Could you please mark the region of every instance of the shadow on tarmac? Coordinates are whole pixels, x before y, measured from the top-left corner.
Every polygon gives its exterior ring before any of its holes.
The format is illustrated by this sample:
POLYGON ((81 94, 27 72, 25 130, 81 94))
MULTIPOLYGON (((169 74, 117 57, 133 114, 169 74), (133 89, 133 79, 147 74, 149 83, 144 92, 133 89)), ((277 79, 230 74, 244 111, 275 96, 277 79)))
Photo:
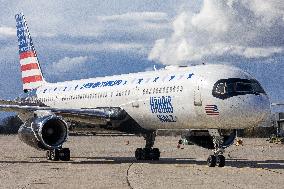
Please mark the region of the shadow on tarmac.
MULTIPOLYGON (((191 158, 162 158, 158 161, 148 161, 146 160, 142 161, 138 161, 133 157, 71 157, 71 160, 67 162, 65 161, 57 161, 55 162, 46 160, 42 161, 37 161, 34 159, 41 159, 46 157, 29 157, 34 160, 28 161, 1 161, 0 159, 0 163, 15 164, 36 164, 40 163, 45 164, 49 164, 53 163, 58 164, 73 164, 80 165, 80 164, 84 165, 89 164, 89 165, 96 164, 119 164, 136 163, 161 164, 161 165, 166 164, 174 164, 187 165, 185 164, 194 165, 198 165, 207 166, 206 160, 202 161, 203 160, 198 160, 191 158)), ((284 169, 284 160, 270 160, 256 161, 252 161, 244 159, 226 159, 226 167, 242 168, 265 169, 284 169)))

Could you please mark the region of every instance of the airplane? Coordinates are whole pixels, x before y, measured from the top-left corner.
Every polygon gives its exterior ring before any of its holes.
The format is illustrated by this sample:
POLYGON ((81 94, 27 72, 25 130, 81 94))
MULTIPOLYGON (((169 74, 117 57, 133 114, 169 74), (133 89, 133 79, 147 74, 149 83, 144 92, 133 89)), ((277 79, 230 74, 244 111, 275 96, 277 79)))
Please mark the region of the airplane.
POLYGON ((208 157, 207 162, 209 167, 225 167, 224 149, 232 145, 236 136, 236 129, 256 127, 270 115, 270 104, 268 96, 259 83, 252 75, 238 68, 224 65, 209 64, 190 66, 168 66, 162 69, 150 71, 69 81, 54 83, 49 83, 44 78, 24 15, 20 13, 15 15, 19 50, 20 66, 22 74, 23 90, 27 96, 13 100, 0 100, 0 110, 16 112, 24 123, 18 131, 19 138, 25 143, 37 149, 46 151, 46 159, 53 161, 70 161, 70 149, 63 146, 69 135, 72 123, 83 123, 93 125, 98 128, 106 130, 113 130, 143 136, 146 142, 145 147, 136 149, 135 154, 137 161, 145 160, 151 161, 160 159, 160 150, 154 147, 155 138, 158 130, 180 130, 186 132, 182 137, 186 140, 201 147, 213 150, 213 154, 208 157))

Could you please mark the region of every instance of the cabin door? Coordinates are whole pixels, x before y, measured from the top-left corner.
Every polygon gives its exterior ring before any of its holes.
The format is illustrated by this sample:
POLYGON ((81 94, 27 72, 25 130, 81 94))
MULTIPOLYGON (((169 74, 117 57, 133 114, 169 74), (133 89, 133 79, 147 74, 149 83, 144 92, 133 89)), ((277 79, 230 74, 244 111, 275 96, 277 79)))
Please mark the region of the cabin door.
POLYGON ((202 79, 200 79, 197 81, 197 85, 195 86, 194 93, 194 106, 197 107, 201 107, 202 105, 202 91, 201 93, 202 89, 202 79))

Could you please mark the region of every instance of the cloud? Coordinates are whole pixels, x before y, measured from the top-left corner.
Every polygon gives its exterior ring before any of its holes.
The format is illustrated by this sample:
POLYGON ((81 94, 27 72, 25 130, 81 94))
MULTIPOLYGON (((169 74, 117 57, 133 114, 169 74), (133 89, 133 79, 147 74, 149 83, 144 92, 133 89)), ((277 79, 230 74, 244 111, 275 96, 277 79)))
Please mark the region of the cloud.
POLYGON ((98 20, 103 21, 110 21, 114 22, 119 20, 122 21, 163 21, 168 19, 168 15, 166 13, 162 12, 129 12, 127 13, 115 15, 103 16, 98 16, 98 20))
MULTIPOLYGON (((62 35, 74 37, 106 37, 114 35, 114 36, 123 34, 128 33, 136 34, 156 32, 157 33, 162 32, 166 29, 170 29, 168 24, 169 18, 167 13, 161 12, 130 12, 121 14, 105 15, 94 15, 92 14, 88 15, 84 14, 74 15, 70 15, 70 13, 62 11, 58 7, 59 11, 55 9, 52 14, 48 14, 43 12, 41 13, 36 12, 34 16, 30 15, 26 15, 29 27, 31 24, 31 31, 33 35, 45 37, 50 36, 54 37, 62 35)), ((53 7, 51 3, 48 8, 53 7)))
POLYGON ((53 62, 50 66, 48 70, 49 74, 50 73, 56 74, 55 75, 64 73, 80 69, 81 68, 82 68, 88 59, 88 57, 86 56, 80 56, 78 57, 65 57, 57 62, 53 62))
POLYGON ((170 33, 169 17, 167 13, 163 12, 152 12, 138 11, 136 12, 130 12, 121 14, 101 15, 83 15, 74 19, 74 16, 70 17, 65 15, 65 13, 59 13, 57 12, 53 15, 48 15, 45 19, 41 13, 37 17, 26 16, 32 37, 37 38, 46 38, 55 42, 49 46, 51 46, 55 43, 58 45, 54 47, 65 49, 72 51, 80 51, 83 49, 87 51, 101 50, 106 51, 121 51, 125 50, 127 51, 147 54, 149 52, 151 43, 157 39, 165 36, 170 33))
POLYGON ((243 55, 247 58, 255 58, 266 57, 270 57, 272 54, 283 53, 283 48, 279 47, 273 47, 269 48, 269 47, 267 48, 245 48, 244 53, 243 51, 243 55))
POLYGON ((1 26, 0 27, 0 38, 3 37, 11 37, 9 36, 15 37, 16 35, 16 29, 11 27, 1 26))
POLYGON ((171 30, 169 23, 170 18, 167 13, 161 12, 129 12, 129 13, 109 15, 107 16, 97 16, 97 23, 101 30, 100 36, 107 34, 110 36, 114 36, 124 38, 128 36, 132 36, 137 39, 141 38, 141 36, 147 36, 142 39, 147 40, 154 40, 158 37, 162 37, 171 30))
POLYGON ((158 61, 164 64, 185 64, 191 61, 209 61, 215 58, 222 58, 225 62, 235 56, 241 57, 245 59, 269 58, 274 55, 279 54, 283 54, 284 50, 284 38, 283 34, 284 30, 284 3, 275 0, 270 1, 260 0, 204 0, 203 5, 198 13, 193 14, 189 11, 184 11, 177 15, 172 23, 173 33, 168 37, 157 40, 148 56, 149 59, 158 61))
POLYGON ((144 44, 127 42, 104 42, 102 43, 92 43, 80 44, 76 44, 64 43, 56 44, 56 48, 58 49, 65 50, 72 52, 119 52, 129 52, 141 54, 145 54, 147 50, 144 44))

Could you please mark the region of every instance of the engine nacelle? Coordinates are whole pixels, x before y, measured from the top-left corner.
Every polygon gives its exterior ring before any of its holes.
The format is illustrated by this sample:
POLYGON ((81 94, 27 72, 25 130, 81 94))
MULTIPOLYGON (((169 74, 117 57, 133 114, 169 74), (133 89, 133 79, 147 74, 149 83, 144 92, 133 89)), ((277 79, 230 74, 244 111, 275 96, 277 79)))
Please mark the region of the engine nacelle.
POLYGON ((40 117, 36 117, 32 118, 23 124, 20 128, 18 132, 19 138, 25 143, 35 148, 45 150, 56 149, 60 148, 67 139, 68 135, 68 126, 66 122, 60 117, 53 115, 48 115, 46 116, 40 117))
MULTIPOLYGON (((184 138, 191 143, 208 149, 214 149, 213 137, 210 135, 208 130, 191 130, 184 138)), ((233 144, 234 140, 236 137, 236 130, 220 130, 219 132, 221 136, 225 137, 224 138, 222 146, 224 148, 226 148, 233 144)))

